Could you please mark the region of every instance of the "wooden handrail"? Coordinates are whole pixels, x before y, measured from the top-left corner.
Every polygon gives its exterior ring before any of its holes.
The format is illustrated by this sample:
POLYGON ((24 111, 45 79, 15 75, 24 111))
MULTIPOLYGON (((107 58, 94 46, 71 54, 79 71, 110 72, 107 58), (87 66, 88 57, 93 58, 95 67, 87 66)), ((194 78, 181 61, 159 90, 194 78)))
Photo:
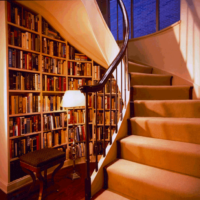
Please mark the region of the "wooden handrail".
MULTIPOLYGON (((85 149, 86 155, 86 167, 85 188, 85 200, 90 200, 91 198, 91 187, 90 168, 89 147, 89 138, 88 117, 88 93, 95 92, 96 94, 95 104, 96 114, 96 142, 95 146, 96 156, 96 171, 98 171, 97 140, 97 93, 101 90, 103 90, 104 94, 103 99, 104 97, 104 129, 103 138, 104 142, 103 147, 103 154, 105 157, 105 85, 111 76, 115 69, 116 71, 116 77, 117 75, 117 67, 120 62, 121 62, 121 97, 122 95, 122 64, 124 55, 126 54, 129 36, 129 25, 127 13, 124 5, 122 1, 123 0, 118 0, 118 4, 119 4, 122 11, 124 22, 123 31, 124 29, 124 41, 119 53, 118 54, 111 64, 102 78, 97 85, 87 86, 83 86, 79 88, 83 94, 84 92, 85 94, 85 103, 86 101, 85 110, 85 125, 86 139, 85 137, 86 145, 85 149)), ((112 84, 110 81, 110 146, 112 143, 112 138, 111 129, 112 125, 111 122, 111 118, 112 88, 112 84)), ((125 66, 125 70, 124 72, 125 76, 124 80, 126 85, 126 80, 127 66, 125 66)), ((122 109, 122 96, 120 99, 120 103, 121 109, 122 109)), ((116 88, 116 97, 115 97, 117 100, 117 85, 116 88)), ((124 92, 125 96, 125 102, 126 100, 126 92, 124 92)), ((121 111, 121 120, 122 118, 122 110, 121 111)), ((128 61, 126 57, 125 62, 128 61)), ((117 106, 116 108, 116 113, 117 111, 117 106)), ((117 76, 116 79, 117 81, 117 76)))
POLYGON ((125 55, 128 43, 129 35, 129 25, 128 16, 124 5, 122 1, 123 0, 118 0, 118 2, 122 11, 122 12, 124 19, 124 27, 125 35, 123 45, 120 50, 120 51, 116 57, 110 65, 106 72, 102 78, 97 85, 87 86, 83 86, 78 89, 80 89, 82 93, 94 92, 98 92, 98 91, 102 90, 109 78, 113 72, 117 67, 120 62, 123 58, 124 54, 125 55))

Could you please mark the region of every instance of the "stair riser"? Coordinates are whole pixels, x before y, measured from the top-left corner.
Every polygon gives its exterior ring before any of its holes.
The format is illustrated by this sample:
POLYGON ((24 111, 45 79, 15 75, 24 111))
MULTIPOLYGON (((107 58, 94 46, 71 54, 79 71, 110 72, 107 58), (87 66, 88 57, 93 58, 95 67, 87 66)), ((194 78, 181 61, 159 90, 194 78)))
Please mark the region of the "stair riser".
POLYGON ((134 140, 125 141, 121 140, 121 158, 127 160, 134 162, 140 163, 142 164, 167 170, 192 176, 199 177, 200 179, 200 172, 199 168, 200 164, 200 145, 190 145, 191 151, 184 150, 187 146, 186 143, 173 143, 170 147, 170 142, 166 143, 158 143, 161 141, 155 141, 155 139, 146 140, 142 141, 143 137, 139 137, 135 136, 134 140))
POLYGON ((135 101, 130 103, 130 113, 131 117, 169 117, 188 118, 200 118, 200 103, 198 102, 191 101, 186 103, 179 101, 173 101, 169 102, 161 101, 160 102, 154 101, 135 101))
POLYGON ((172 84, 171 83, 172 77, 166 76, 168 77, 163 76, 159 77, 160 76, 155 76, 151 75, 153 76, 145 75, 147 76, 141 75, 136 75, 131 74, 131 86, 138 85, 153 85, 162 86, 160 85, 166 86, 164 85, 168 86, 172 84))
POLYGON ((192 177, 179 175, 177 177, 176 173, 172 173, 164 170, 156 169, 143 165, 137 163, 133 163, 129 168, 129 163, 127 163, 123 165, 117 165, 115 169, 111 166, 107 168, 108 178, 108 188, 114 191, 131 197, 129 198, 132 199, 159 200, 185 200, 183 199, 192 200, 197 200, 200 198, 200 194, 198 185, 200 184, 200 180, 192 177))
POLYGON ((145 87, 132 87, 131 90, 131 100, 179 100, 179 99, 181 100, 186 99, 184 100, 191 99, 191 92, 190 88, 173 88, 169 86, 170 87, 161 88, 156 86, 154 87, 147 87, 143 86, 145 87))

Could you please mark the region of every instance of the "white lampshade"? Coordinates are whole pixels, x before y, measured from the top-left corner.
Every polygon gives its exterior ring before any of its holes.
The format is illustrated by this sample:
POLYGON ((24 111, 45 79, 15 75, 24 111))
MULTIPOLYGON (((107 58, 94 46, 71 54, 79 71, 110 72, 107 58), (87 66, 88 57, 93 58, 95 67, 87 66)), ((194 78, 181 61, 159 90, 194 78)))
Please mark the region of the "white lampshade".
POLYGON ((82 94, 80 90, 69 90, 67 91, 66 91, 63 97, 61 104, 62 107, 68 108, 72 107, 85 106, 85 97, 83 93, 82 94))

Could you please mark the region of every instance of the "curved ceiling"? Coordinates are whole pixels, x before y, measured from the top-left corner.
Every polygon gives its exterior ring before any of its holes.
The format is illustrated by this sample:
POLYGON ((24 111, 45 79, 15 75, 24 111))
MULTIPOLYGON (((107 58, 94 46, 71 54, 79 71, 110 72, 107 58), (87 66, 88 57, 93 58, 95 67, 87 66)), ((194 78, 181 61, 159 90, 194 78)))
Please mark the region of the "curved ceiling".
POLYGON ((74 46, 79 50, 84 53, 89 57, 97 62, 106 68, 107 68, 113 59, 112 53, 112 49, 118 52, 118 47, 103 18, 98 8, 98 6, 95 0, 74 0, 52 1, 41 0, 39 1, 20 1, 20 3, 42 15, 48 22, 50 24, 59 32, 62 37, 74 46))

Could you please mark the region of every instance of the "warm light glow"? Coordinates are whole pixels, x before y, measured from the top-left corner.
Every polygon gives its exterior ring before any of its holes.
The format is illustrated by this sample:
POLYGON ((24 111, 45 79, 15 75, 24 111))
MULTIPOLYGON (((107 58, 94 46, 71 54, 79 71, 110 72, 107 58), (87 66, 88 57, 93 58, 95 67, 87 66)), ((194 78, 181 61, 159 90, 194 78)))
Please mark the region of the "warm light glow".
POLYGON ((62 107, 68 108, 72 107, 85 106, 85 97, 83 93, 82 94, 80 90, 69 90, 67 91, 66 91, 63 97, 61 104, 62 107))

